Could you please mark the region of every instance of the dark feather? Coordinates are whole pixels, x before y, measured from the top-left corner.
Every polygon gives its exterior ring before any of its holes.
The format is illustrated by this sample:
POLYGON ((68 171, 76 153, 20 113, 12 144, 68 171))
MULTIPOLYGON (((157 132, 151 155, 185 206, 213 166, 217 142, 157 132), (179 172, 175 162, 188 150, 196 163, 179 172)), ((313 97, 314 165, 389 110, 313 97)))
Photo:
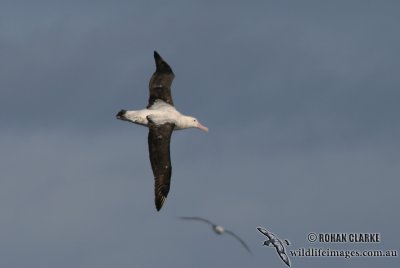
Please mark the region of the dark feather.
POLYGON ((170 123, 166 123, 161 125, 156 125, 148 116, 149 125, 148 123, 149 128, 148 141, 149 151, 151 166, 153 171, 155 182, 155 201, 156 209, 159 211, 163 205, 168 194, 170 187, 171 174, 172 170, 170 158, 170 141, 172 132, 174 128, 174 124, 170 123))
POLYGON ((148 108, 154 104, 155 100, 159 99, 173 106, 173 102, 171 92, 171 85, 173 80, 175 76, 171 68, 162 58, 155 50, 154 55, 156 66, 156 70, 152 76, 149 83, 149 92, 150 90, 149 102, 147 108, 148 108))

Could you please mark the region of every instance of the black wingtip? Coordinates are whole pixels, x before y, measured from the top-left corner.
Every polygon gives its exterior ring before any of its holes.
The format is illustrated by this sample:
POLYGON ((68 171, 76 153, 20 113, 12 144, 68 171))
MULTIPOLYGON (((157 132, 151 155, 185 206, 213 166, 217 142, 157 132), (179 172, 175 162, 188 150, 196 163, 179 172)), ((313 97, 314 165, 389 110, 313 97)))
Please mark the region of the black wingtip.
POLYGON ((167 198, 163 196, 159 196, 155 198, 155 202, 156 210, 159 211, 160 211, 166 199, 167 198))
POLYGON ((162 73, 173 73, 173 72, 170 66, 164 60, 159 54, 157 51, 154 51, 154 57, 156 65, 156 71, 162 73))
POLYGON ((154 57, 156 60, 161 58, 161 57, 157 51, 154 51, 154 57))
POLYGON ((160 185, 156 180, 155 191, 155 204, 157 211, 160 211, 164 204, 167 198, 169 190, 169 184, 167 185, 160 185))

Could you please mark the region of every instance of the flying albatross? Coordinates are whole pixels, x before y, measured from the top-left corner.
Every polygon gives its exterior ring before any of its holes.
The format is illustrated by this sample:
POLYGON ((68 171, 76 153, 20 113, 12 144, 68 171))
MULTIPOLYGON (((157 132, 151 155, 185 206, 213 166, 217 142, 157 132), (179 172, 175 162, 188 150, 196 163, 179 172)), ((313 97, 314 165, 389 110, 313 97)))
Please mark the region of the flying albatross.
POLYGON ((170 141, 173 130, 179 130, 189 128, 197 128, 207 132, 208 128, 204 126, 194 117, 183 115, 175 109, 171 94, 171 85, 175 75, 170 67, 156 51, 154 51, 154 57, 156 65, 156 70, 152 76, 149 83, 149 90, 150 94, 147 107, 145 109, 133 111, 122 110, 117 113, 116 118, 122 120, 149 127, 148 142, 150 160, 155 182, 155 201, 156 209, 159 211, 163 205, 169 192, 172 167, 170 157, 170 141))
POLYGON ((187 220, 192 220, 201 221, 210 225, 215 233, 219 235, 221 235, 225 233, 230 235, 237 239, 242 245, 250 254, 252 253, 250 249, 244 241, 237 235, 233 232, 229 230, 225 229, 225 228, 210 221, 206 219, 198 217, 180 217, 180 219, 187 220))

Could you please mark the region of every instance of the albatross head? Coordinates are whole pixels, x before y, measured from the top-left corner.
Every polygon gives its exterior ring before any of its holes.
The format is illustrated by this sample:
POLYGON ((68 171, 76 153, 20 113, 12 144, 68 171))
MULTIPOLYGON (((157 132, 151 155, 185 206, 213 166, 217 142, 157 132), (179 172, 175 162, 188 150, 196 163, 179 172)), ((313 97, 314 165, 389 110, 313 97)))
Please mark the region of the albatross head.
POLYGON ((179 123, 178 127, 182 129, 187 128, 197 128, 206 132, 208 132, 208 128, 201 124, 196 118, 189 116, 183 116, 179 123))

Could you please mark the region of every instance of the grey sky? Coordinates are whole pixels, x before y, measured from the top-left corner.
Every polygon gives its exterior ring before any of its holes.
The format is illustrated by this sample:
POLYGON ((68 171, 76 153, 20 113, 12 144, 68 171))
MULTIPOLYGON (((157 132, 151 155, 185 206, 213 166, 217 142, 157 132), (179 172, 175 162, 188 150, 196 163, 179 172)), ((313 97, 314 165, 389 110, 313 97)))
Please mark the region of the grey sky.
MULTIPOLYGON (((261 1, 217 1, 99 1, 95 4, 88 1, 1 1, 0 6, 0 175, 0 267, 86 267, 268 267, 284 267, 274 250, 262 246, 263 238, 255 228, 263 226, 292 243, 287 250, 308 247, 347 249, 398 249, 400 151, 399 90, 400 4, 396 1, 261 1), (153 50, 157 50, 172 67, 176 75, 172 90, 175 104, 181 112, 195 116, 211 130, 207 135, 194 129, 174 133, 172 140, 173 177, 171 191, 163 209, 157 214, 153 199, 153 182, 147 148, 147 129, 116 120, 114 115, 122 108, 138 109, 147 105, 148 81, 154 69, 153 50), (380 232, 383 242, 377 245, 329 244, 309 244, 305 238, 309 232, 380 232), (251 257, 232 237, 215 235, 207 226, 178 220, 176 216, 201 216, 225 226, 241 236, 255 253, 251 257)), ((292 267, 398 267, 399 258, 292 258, 292 267)))

